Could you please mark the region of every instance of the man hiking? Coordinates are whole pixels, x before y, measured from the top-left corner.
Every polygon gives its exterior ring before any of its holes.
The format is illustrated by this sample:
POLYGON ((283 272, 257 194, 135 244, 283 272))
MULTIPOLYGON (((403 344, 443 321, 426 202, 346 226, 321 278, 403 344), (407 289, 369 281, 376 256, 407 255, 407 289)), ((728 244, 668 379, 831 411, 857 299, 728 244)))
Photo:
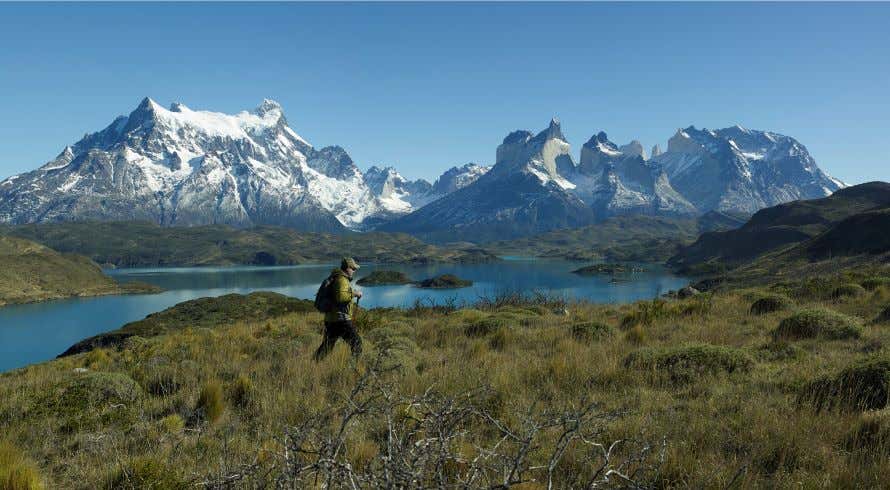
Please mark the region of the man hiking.
POLYGON ((353 318, 357 304, 352 299, 362 297, 361 291, 354 291, 350 282, 359 266, 353 258, 347 257, 342 260, 340 268, 332 271, 330 276, 322 283, 316 298, 316 306, 322 300, 328 300, 328 304, 324 309, 324 338, 314 355, 314 361, 319 361, 325 358, 333 348, 338 338, 342 338, 349 344, 353 357, 357 358, 362 352, 362 342, 353 323, 353 318), (325 298, 319 298, 318 295, 325 295, 325 298))

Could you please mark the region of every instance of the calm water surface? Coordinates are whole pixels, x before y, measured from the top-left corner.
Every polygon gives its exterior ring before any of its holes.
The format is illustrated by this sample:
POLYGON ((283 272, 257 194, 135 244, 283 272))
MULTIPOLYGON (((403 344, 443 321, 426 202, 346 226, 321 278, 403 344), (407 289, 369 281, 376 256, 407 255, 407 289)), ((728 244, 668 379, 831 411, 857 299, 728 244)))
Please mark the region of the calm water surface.
MULTIPOLYGON (((312 265, 308 266, 276 267, 127 269, 107 271, 120 282, 141 281, 161 286, 166 292, 149 295, 134 295, 71 299, 0 308, 0 372, 53 358, 79 340, 113 329, 180 302, 195 298, 261 290, 272 291, 299 298, 312 298, 320 282, 334 265, 312 265)), ((572 299, 583 299, 599 302, 626 302, 655 297, 671 289, 682 288, 688 281, 657 266, 646 266, 647 272, 634 274, 626 281, 613 283, 608 276, 582 277, 570 272, 584 264, 575 262, 509 257, 501 263, 463 265, 447 264, 418 266, 406 265, 365 265, 356 276, 360 278, 376 269, 399 270, 418 280, 449 272, 474 281, 473 287, 451 290, 430 290, 407 286, 364 287, 361 305, 366 307, 383 306, 409 306, 417 300, 438 303, 454 299, 460 302, 472 302, 483 296, 491 296, 504 291, 542 292, 572 299)))

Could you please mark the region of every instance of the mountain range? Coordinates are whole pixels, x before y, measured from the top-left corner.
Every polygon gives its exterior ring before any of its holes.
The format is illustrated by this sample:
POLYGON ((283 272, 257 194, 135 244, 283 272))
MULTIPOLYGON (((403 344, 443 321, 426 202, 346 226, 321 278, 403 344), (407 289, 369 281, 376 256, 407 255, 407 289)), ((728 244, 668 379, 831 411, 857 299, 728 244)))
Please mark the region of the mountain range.
POLYGON ((590 224, 620 215, 695 216, 711 211, 752 213, 761 208, 797 199, 825 197, 844 185, 821 171, 804 146, 791 137, 738 127, 716 130, 682 128, 671 138, 664 153, 656 144, 648 157, 638 140, 620 146, 610 141, 604 132, 595 133, 582 147, 577 164, 557 119, 541 132, 514 131, 498 146, 493 167, 471 164, 450 168, 434 182, 405 179, 394 167, 372 167, 363 173, 341 146, 314 147, 289 127, 280 104, 267 99, 255 109, 233 115, 193 110, 178 102, 165 109, 147 97, 127 116, 120 116, 100 132, 88 134, 38 169, 0 181, 0 222, 23 223, 82 220, 146 220, 165 225, 228 224, 236 226, 275 225, 310 231, 382 230, 407 232, 437 240, 504 238, 590 224))

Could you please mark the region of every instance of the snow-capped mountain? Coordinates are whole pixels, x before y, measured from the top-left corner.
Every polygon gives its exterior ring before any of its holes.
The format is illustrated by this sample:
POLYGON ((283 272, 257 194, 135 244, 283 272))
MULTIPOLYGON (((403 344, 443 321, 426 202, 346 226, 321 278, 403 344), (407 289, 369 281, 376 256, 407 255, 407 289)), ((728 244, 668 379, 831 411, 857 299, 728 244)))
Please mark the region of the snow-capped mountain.
POLYGON ((631 214, 691 216, 697 214, 697 209, 672 187, 665 172, 660 166, 646 161, 642 145, 636 140, 620 148, 610 141, 605 132, 599 132, 583 145, 581 151, 581 159, 576 170, 576 182, 575 193, 591 205, 599 216, 609 216, 631 214))
POLYGON ((494 167, 473 183, 383 227, 389 230, 410 232, 436 239, 448 239, 498 236, 506 237, 586 224, 620 214, 697 215, 713 211, 750 213, 779 202, 823 197, 842 187, 842 183, 821 171, 803 146, 791 137, 736 127, 714 131, 689 128, 678 132, 669 142, 668 151, 663 153, 657 144, 647 159, 641 142, 635 140, 620 147, 609 140, 604 132, 598 133, 582 146, 579 163, 575 165, 558 121, 554 119, 547 128, 536 135, 528 131, 516 131, 509 134, 498 148, 494 167))
POLYGON ((515 236, 553 229, 575 227, 591 222, 594 218, 593 210, 569 190, 575 187, 561 172, 572 172, 575 166, 569 153, 570 148, 562 134, 558 121, 552 120, 550 126, 536 135, 527 131, 517 131, 508 135, 497 149, 495 165, 472 183, 447 195, 408 215, 382 226, 382 230, 410 232, 429 239, 444 241, 463 239, 485 240, 515 236))
POLYGON ((664 168, 672 185, 702 212, 710 210, 753 212, 763 208, 798 199, 810 199, 824 197, 843 187, 843 183, 829 176, 819 168, 804 146, 793 138, 775 133, 748 129, 738 126, 718 130, 698 129, 691 127, 678 130, 668 143, 668 151, 651 160, 664 168))
POLYGON ((0 222, 19 223, 71 220, 148 220, 167 225, 223 223, 238 226, 269 224, 324 231, 380 229, 456 238, 504 237, 587 224, 618 214, 691 215, 715 210, 748 213, 782 202, 826 196, 845 185, 821 171, 804 146, 791 137, 735 126, 717 131, 691 127, 676 131, 664 153, 655 144, 648 159, 639 140, 618 147, 601 131, 582 146, 577 166, 557 119, 541 132, 513 131, 497 148, 494 167, 469 164, 447 170, 432 184, 423 180, 408 181, 393 168, 372 167, 364 175, 343 148, 335 145, 317 149, 290 128, 279 104, 266 99, 258 108, 233 115, 192 109, 175 102, 168 110, 147 98, 127 116, 120 116, 104 129, 83 137, 41 168, 0 181, 0 222))
POLYGON ((381 205, 395 216, 405 214, 418 209, 433 201, 464 187, 472 183, 491 168, 470 163, 459 167, 455 166, 447 170, 432 184, 423 179, 411 181, 402 176, 394 167, 381 168, 374 165, 364 173, 365 182, 379 200, 381 205))
POLYGON ((143 219, 170 225, 221 223, 243 226, 271 224, 310 230, 338 231, 347 228, 361 228, 366 221, 394 212, 367 185, 363 175, 343 148, 334 146, 316 149, 289 127, 279 104, 267 99, 255 110, 234 115, 194 110, 176 102, 167 110, 147 97, 129 116, 121 116, 100 132, 89 134, 38 170, 8 178, 0 184, 0 221, 16 223, 84 219, 113 220, 143 219))
POLYGON ((433 185, 432 191, 434 195, 441 197, 471 184, 491 169, 491 166, 481 166, 472 162, 459 167, 455 166, 447 170, 437 179, 433 185))
POLYGON ((433 192, 433 185, 423 179, 411 181, 405 178, 392 167, 381 168, 373 165, 364 174, 365 182, 380 202, 383 207, 394 214, 405 214, 426 204, 435 199, 433 192))

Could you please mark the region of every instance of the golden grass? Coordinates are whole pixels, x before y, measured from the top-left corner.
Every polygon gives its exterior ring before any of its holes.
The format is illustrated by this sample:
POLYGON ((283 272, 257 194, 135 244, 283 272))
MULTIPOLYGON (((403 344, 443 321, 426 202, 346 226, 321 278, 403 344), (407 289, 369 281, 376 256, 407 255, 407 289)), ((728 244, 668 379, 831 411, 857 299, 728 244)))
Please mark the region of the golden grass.
MULTIPOLYGON (((650 301, 626 305, 573 304, 563 316, 544 308, 507 306, 493 310, 427 311, 419 313, 395 309, 373 311, 364 323, 365 355, 355 369, 342 342, 324 362, 313 363, 312 353, 321 339, 319 314, 302 312, 263 322, 240 322, 216 329, 192 328, 154 338, 129 341, 122 350, 105 350, 72 356, 0 375, 0 432, 40 465, 40 472, 51 487, 95 488, 112 483, 148 481, 158 477, 168 486, 189 485, 239 464, 274 460, 284 428, 304 422, 343 400, 370 358, 384 342, 393 346, 393 362, 403 366, 395 375, 402 392, 416 395, 431 387, 445 394, 457 394, 485 385, 493 390, 486 409, 508 420, 518 420, 533 404, 557 410, 591 398, 604 410, 621 410, 625 414, 607 425, 602 441, 628 438, 667 442, 667 454, 655 485, 665 487, 718 488, 733 482, 738 488, 811 487, 874 487, 890 480, 890 460, 866 446, 849 442, 886 437, 886 418, 864 418, 862 412, 818 409, 800 401, 800 392, 814 380, 834 374, 863 359, 889 354, 890 331, 885 324, 864 322, 862 338, 830 341, 806 339, 789 344, 775 344, 771 333, 789 312, 750 314, 751 290, 658 304, 650 301), (670 352, 682 345, 706 345, 744 356, 745 369, 690 371, 681 383, 661 381, 651 370, 626 365, 625 359, 640 352, 670 352), (100 373, 118 373, 137 381, 143 393, 124 402, 117 398, 90 397, 90 411, 74 415, 58 404, 48 407, 42 403, 84 367, 100 373)), ((890 296, 882 285, 869 294, 826 300, 798 300, 799 306, 827 308, 864 321, 877 316, 890 296)), ((349 436, 348 457, 357 469, 379 457, 375 424, 359 424, 349 436)), ((567 471, 584 471, 586 461, 572 451, 563 463, 567 471)))

